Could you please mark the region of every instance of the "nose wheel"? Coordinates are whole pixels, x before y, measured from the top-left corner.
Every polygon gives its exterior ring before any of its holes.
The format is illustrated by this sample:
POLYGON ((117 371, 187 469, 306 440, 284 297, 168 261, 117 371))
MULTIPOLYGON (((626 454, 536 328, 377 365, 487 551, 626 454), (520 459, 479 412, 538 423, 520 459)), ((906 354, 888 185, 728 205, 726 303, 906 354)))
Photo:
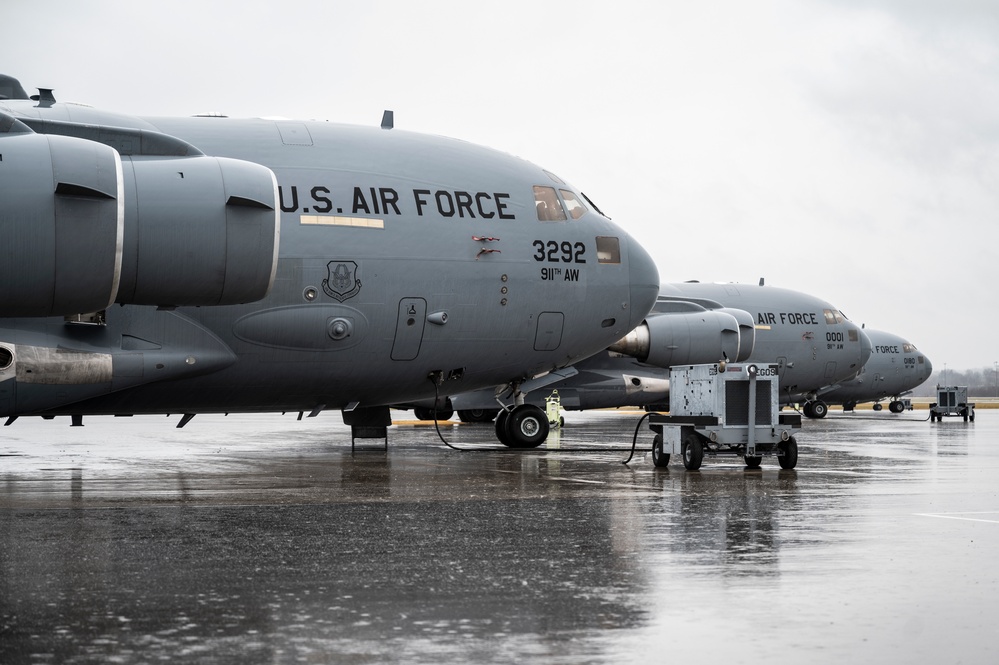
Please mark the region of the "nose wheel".
POLYGON ((522 404, 510 410, 501 410, 495 420, 495 429, 497 437, 504 445, 513 448, 535 448, 545 441, 550 431, 550 426, 546 413, 539 407, 529 404, 522 404))
POLYGON ((824 418, 828 412, 828 407, 826 403, 820 400, 813 400, 805 403, 803 411, 806 417, 816 419, 824 418))

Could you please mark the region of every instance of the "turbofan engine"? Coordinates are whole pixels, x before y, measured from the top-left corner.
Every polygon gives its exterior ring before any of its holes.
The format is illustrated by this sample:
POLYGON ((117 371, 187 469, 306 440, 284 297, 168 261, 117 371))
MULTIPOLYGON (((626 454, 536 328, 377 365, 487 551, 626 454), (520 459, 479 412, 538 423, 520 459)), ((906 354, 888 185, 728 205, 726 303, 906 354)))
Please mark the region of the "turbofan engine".
POLYGON ((677 365, 697 364, 717 362, 724 359, 740 362, 748 358, 754 346, 755 332, 750 314, 741 310, 709 310, 701 308, 696 311, 675 312, 651 315, 643 323, 610 348, 610 350, 634 357, 645 363, 665 368, 677 365))
POLYGON ((264 298, 272 285, 277 261, 279 218, 276 178, 268 168, 250 162, 195 154, 182 156, 135 154, 122 157, 117 150, 97 141, 53 134, 38 134, 13 117, 0 112, 0 243, 7 248, 7 260, 0 264, 0 317, 64 316, 101 311, 113 303, 170 306, 222 305, 250 302, 264 298))

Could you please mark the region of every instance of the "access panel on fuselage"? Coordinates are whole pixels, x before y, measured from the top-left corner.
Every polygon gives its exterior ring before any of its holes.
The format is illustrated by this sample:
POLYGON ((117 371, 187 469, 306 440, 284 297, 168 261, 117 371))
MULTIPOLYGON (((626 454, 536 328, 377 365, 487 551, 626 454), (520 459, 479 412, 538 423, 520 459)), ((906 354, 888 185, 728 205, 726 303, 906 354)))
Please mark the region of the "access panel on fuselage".
POLYGON ((402 298, 399 305, 396 331, 391 356, 392 360, 413 360, 418 356, 422 342, 426 319, 427 305, 425 298, 402 298))

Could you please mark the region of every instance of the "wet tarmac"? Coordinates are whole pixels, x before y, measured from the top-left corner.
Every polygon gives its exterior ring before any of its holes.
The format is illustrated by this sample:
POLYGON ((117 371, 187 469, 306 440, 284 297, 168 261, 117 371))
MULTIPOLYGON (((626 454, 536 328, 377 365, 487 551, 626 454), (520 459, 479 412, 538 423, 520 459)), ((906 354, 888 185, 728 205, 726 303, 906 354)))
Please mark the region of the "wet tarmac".
POLYGON ((182 430, 173 428, 179 417, 89 418, 81 429, 63 420, 22 419, 2 430, 0 441, 0 663, 148 663, 162 661, 210 663, 443 663, 640 663, 693 659, 697 662, 868 662, 999 663, 994 626, 999 611, 999 411, 979 411, 973 424, 954 419, 932 424, 921 411, 902 414, 837 414, 804 424, 797 470, 782 472, 772 458, 750 471, 732 459, 707 459, 699 472, 654 468, 647 453, 652 435, 643 426, 636 460, 624 467, 639 414, 615 412, 569 413, 567 426, 542 449, 514 452, 495 446, 491 425, 449 425, 442 429, 447 440, 474 451, 448 450, 428 424, 391 427, 388 454, 374 440, 361 440, 355 453, 337 413, 299 421, 293 416, 198 416, 182 430))

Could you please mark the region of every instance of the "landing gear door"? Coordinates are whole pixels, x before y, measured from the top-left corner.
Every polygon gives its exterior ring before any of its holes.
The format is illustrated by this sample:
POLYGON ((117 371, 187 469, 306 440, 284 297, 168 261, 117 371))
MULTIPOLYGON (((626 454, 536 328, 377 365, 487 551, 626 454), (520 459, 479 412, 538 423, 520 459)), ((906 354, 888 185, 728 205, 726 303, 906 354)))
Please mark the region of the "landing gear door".
POLYGON ((427 305, 425 300, 421 298, 403 298, 399 304, 397 326, 391 356, 392 360, 413 360, 418 356, 422 342, 426 319, 427 305))

